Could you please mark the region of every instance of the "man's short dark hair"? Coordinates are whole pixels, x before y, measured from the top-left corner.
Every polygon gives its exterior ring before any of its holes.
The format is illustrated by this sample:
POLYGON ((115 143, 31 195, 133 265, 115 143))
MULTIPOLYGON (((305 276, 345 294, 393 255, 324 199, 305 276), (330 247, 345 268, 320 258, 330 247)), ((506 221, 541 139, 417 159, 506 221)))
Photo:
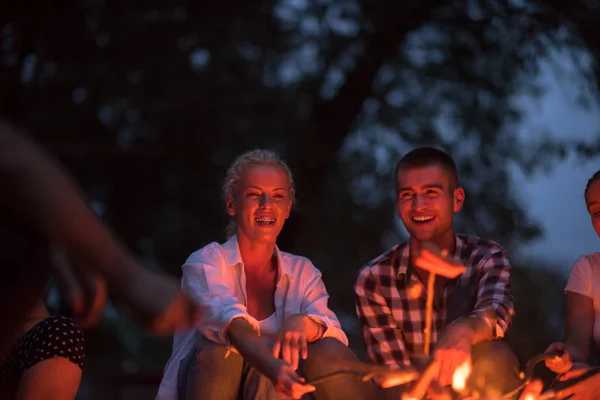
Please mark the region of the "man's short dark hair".
POLYGON ((397 174, 402 170, 438 165, 450 175, 451 179, 451 190, 456 189, 459 185, 458 174, 456 164, 450 155, 443 151, 432 147, 419 147, 405 154, 398 162, 395 169, 394 178, 397 183, 397 174))

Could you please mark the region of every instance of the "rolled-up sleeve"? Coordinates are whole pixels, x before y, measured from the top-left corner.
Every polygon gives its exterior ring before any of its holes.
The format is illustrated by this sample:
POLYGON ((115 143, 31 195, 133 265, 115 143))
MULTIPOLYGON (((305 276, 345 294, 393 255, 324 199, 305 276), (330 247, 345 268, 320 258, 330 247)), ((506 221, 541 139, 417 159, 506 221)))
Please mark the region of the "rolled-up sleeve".
POLYGON ((226 332, 232 320, 236 318, 243 318, 258 332, 258 321, 247 313, 246 306, 239 301, 225 276, 226 271, 219 264, 219 258, 215 251, 207 249, 191 255, 183 266, 182 290, 187 293, 197 302, 207 307, 207 314, 198 325, 198 329, 207 339, 230 348, 229 338, 226 332))
POLYGON ((356 304, 357 314, 362 327, 369 361, 376 364, 385 365, 410 365, 410 359, 407 353, 403 336, 393 317, 392 312, 380 290, 380 285, 370 268, 362 268, 355 284, 356 304))
POLYGON ((510 326, 515 313, 514 308, 514 300, 511 290, 511 281, 510 277, 511 269, 511 265, 507 255, 500 247, 492 249, 488 256, 481 260, 479 271, 480 271, 477 298, 475 307, 470 316, 477 316, 485 320, 491 327, 495 327, 496 334, 496 338, 502 338, 510 326))
POLYGON ((301 313, 312 319, 316 322, 326 326, 326 330, 323 337, 331 337, 337 339, 348 346, 348 340, 346 335, 342 329, 339 321, 334 312, 328 306, 328 302, 329 296, 323 281, 321 272, 317 269, 308 261, 305 261, 310 264, 303 275, 303 282, 304 292, 302 298, 301 309, 301 313))

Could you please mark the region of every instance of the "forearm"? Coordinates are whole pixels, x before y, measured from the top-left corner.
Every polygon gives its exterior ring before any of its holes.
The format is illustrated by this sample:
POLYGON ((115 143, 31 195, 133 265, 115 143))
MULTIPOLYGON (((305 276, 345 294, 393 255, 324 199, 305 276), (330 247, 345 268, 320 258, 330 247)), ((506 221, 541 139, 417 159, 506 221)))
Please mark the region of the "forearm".
POLYGON ((565 338, 565 342, 566 350, 571 356, 572 362, 577 362, 588 363, 588 357, 589 343, 583 338, 579 335, 575 334, 567 334, 565 338))
POLYGON ((277 360, 270 351, 249 323, 244 318, 234 318, 228 326, 227 333, 231 342, 243 358, 252 366, 265 375, 270 376, 269 371, 273 369, 277 360))
POLYGON ((481 317, 463 317, 450 325, 448 329, 460 330, 463 334, 467 336, 473 345, 483 341, 491 340, 495 339, 491 326, 481 317))
POLYGON ((3 190, 2 205, 21 217, 47 238, 49 242, 66 248, 69 253, 75 253, 89 266, 101 272, 111 274, 127 274, 128 256, 123 248, 115 241, 110 233, 84 202, 83 197, 74 183, 60 165, 31 140, 0 121, 0 186, 3 190))

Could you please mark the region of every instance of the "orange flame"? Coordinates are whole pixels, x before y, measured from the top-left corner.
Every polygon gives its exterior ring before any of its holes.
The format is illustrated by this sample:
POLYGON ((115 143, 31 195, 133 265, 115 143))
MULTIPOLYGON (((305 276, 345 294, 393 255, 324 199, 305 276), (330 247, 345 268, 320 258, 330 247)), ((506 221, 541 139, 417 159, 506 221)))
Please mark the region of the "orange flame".
POLYGON ((466 384, 467 380, 471 373, 471 363, 469 359, 467 359, 456 369, 453 375, 452 382, 452 387, 455 391, 460 392, 466 388, 466 384))

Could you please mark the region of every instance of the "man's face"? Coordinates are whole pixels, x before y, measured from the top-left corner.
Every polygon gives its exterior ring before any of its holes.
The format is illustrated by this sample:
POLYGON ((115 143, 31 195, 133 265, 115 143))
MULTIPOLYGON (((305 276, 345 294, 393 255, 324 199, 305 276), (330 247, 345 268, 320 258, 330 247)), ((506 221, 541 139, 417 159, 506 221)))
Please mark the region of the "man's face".
POLYGON ((438 165, 401 169, 396 176, 396 185, 397 189, 396 206, 398 214, 412 238, 418 241, 434 241, 452 233, 453 214, 461 210, 464 199, 464 190, 460 188, 454 188, 454 183, 451 175, 438 165))
POLYGON ((589 185, 586 195, 586 203, 588 211, 590 215, 592 224, 598 236, 600 237, 600 180, 595 180, 589 185))

